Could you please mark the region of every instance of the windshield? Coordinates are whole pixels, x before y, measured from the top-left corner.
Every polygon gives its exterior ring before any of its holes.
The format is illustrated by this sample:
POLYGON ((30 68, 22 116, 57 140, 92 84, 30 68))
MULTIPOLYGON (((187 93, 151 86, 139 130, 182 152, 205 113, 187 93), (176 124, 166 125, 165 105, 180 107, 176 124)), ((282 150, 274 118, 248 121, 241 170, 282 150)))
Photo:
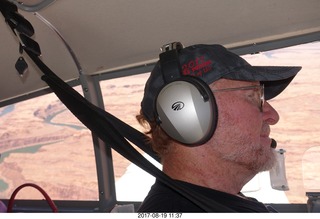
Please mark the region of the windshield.
MULTIPOLYGON (((95 167, 95 158, 91 134, 63 105, 54 94, 50 94, 0 108, 0 151, 2 155, 0 159, 0 198, 8 199, 16 187, 27 182, 32 182, 42 185, 49 193, 53 199, 64 200, 99 200, 99 194, 97 180, 97 171, 95 167)), ((320 43, 316 42, 252 55, 242 56, 253 65, 302 66, 302 69, 283 93, 268 102, 279 112, 280 120, 276 125, 271 127, 271 137, 277 140, 277 150, 282 149, 281 158, 284 164, 276 174, 282 174, 276 183, 271 181, 269 172, 260 173, 242 189, 245 194, 266 203, 307 203, 306 192, 319 191, 320 187, 320 80, 320 43)), ((100 81, 105 110, 137 129, 143 131, 135 118, 139 111, 145 83, 150 73, 136 75, 100 81)), ((116 184, 117 200, 122 201, 143 201, 155 179, 115 152, 113 152, 114 179, 116 184)), ((18 197, 27 199, 40 198, 37 193, 30 192, 18 197)), ((152 161, 160 168, 159 163, 152 161)))

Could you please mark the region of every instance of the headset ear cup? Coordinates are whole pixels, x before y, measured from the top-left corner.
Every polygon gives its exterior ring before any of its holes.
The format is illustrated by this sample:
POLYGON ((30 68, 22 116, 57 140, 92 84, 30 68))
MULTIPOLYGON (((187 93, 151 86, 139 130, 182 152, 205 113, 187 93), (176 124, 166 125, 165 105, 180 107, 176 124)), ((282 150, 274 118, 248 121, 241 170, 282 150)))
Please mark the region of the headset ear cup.
POLYGON ((156 111, 161 128, 171 137, 177 141, 189 146, 194 146, 202 144, 209 140, 212 136, 216 128, 218 115, 216 103, 213 93, 207 84, 200 79, 191 76, 189 77, 183 77, 164 86, 159 93, 156 99, 156 111))

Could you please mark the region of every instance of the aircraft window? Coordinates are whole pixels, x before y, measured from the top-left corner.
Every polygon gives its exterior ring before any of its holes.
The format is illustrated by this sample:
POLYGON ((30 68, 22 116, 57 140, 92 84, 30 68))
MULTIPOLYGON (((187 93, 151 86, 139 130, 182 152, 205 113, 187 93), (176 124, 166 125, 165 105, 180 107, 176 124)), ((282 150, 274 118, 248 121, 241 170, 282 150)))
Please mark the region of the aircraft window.
MULTIPOLYGON (((105 110, 112 114, 141 132, 145 132, 141 127, 136 120, 135 116, 137 115, 140 110, 140 104, 143 94, 145 83, 150 73, 146 73, 144 74, 130 76, 102 81, 100 83, 105 106, 105 110)), ((154 177, 130 162, 113 150, 112 152, 114 169, 116 186, 116 192, 117 200, 122 201, 142 201, 147 194, 154 181, 154 177)), ((143 154, 152 162, 160 167, 160 165, 146 154, 143 154)), ((139 148, 135 147, 138 150, 139 152, 139 148)))
MULTIPOLYGON (((15 188, 24 183, 35 183, 44 188, 53 200, 98 200, 98 187, 95 162, 91 132, 82 125, 57 98, 54 93, 0 108, 0 199, 8 199, 15 188)), ((247 184, 243 190, 245 194, 266 203, 307 203, 306 193, 320 190, 319 160, 320 134, 320 105, 317 101, 320 97, 320 77, 316 77, 320 68, 320 43, 316 42, 252 55, 242 56, 250 63, 254 65, 301 65, 302 69, 283 93, 268 102, 279 112, 280 120, 275 126, 271 126, 271 135, 278 143, 277 149, 285 150, 284 156, 286 176, 287 190, 276 190, 271 187, 269 172, 261 173, 247 184)), ((145 83, 150 73, 136 75, 101 81, 100 84, 106 110, 115 116, 137 129, 144 132, 134 117, 139 111, 145 83)), ((115 176, 117 201, 143 201, 155 179, 120 155, 113 151, 113 161, 115 176)), ((32 189, 25 189, 18 194, 17 199, 42 199, 41 194, 32 189)), ((150 158, 160 169, 160 164, 150 158)))
MULTIPOLYGON (((35 183, 44 189, 52 199, 59 200, 98 200, 98 192, 96 171, 91 132, 79 122, 59 100, 54 94, 49 94, 0 108, 0 152, 2 155, 0 159, 0 199, 9 199, 13 191, 19 186, 25 183, 35 183)), ((43 195, 33 188, 25 188, 19 192, 16 199, 43 199, 43 195)), ((77 88, 78 91, 82 89, 77 88)))
POLYGON ((305 190, 311 192, 319 190, 320 180, 320 176, 319 172, 320 168, 320 158, 319 160, 320 154, 320 146, 315 146, 317 147, 312 147, 306 150, 303 156, 302 162, 303 180, 305 190))

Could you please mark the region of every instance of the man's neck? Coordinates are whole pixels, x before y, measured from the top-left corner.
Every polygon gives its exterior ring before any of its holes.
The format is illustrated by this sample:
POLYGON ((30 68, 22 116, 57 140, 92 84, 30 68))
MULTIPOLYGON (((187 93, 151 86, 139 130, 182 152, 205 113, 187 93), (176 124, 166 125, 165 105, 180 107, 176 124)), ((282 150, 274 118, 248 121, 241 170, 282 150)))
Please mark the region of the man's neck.
POLYGON ((231 194, 236 195, 240 192, 242 188, 254 175, 249 171, 241 166, 236 166, 238 165, 230 162, 231 161, 226 161, 212 155, 208 156, 204 156, 203 154, 193 153, 200 150, 198 149, 193 151, 192 150, 185 150, 179 151, 179 154, 174 155, 170 156, 166 156, 163 160, 163 171, 169 176, 174 179, 183 181, 191 183, 197 185, 210 188, 221 191, 231 194))

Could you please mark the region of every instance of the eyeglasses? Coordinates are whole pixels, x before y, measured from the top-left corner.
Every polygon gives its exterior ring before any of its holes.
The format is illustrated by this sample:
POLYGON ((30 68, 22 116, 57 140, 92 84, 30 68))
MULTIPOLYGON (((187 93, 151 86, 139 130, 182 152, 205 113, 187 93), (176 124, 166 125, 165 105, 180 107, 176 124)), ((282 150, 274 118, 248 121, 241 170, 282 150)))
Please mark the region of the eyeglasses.
POLYGON ((241 90, 254 90, 254 91, 259 93, 260 97, 259 96, 260 102, 259 106, 262 113, 263 109, 263 106, 265 102, 264 90, 264 86, 262 83, 261 85, 249 86, 242 87, 228 88, 214 90, 212 91, 213 93, 220 92, 232 91, 241 90))

